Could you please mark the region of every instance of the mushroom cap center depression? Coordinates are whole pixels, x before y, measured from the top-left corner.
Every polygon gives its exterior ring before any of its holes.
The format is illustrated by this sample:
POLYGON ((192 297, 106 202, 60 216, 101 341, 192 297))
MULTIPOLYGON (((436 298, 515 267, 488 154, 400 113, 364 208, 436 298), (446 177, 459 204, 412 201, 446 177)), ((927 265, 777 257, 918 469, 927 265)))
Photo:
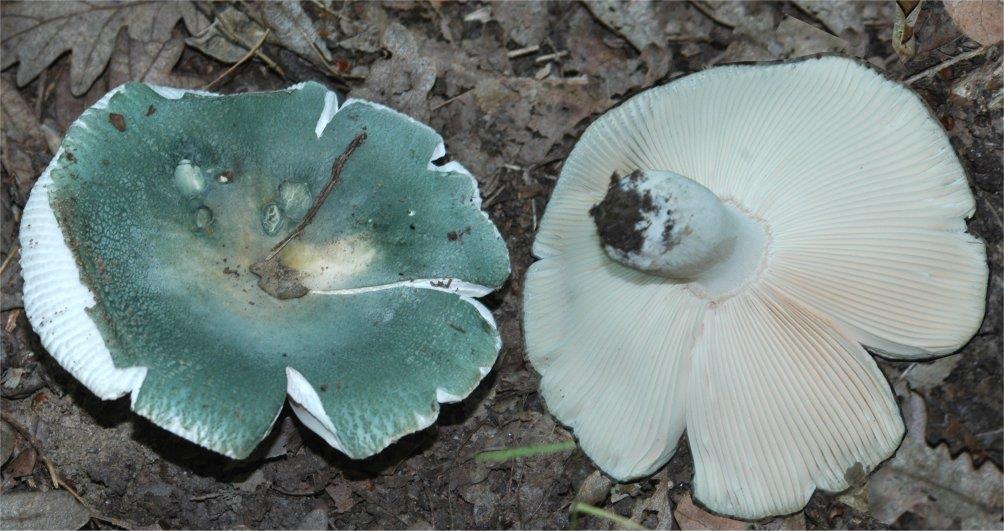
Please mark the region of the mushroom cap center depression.
POLYGON ((630 268, 690 284, 691 291, 703 298, 718 300, 732 296, 758 276, 765 266, 770 240, 767 224, 732 200, 722 200, 707 188, 688 178, 670 171, 636 170, 624 176, 613 175, 605 197, 590 210, 606 253, 614 260, 630 268))

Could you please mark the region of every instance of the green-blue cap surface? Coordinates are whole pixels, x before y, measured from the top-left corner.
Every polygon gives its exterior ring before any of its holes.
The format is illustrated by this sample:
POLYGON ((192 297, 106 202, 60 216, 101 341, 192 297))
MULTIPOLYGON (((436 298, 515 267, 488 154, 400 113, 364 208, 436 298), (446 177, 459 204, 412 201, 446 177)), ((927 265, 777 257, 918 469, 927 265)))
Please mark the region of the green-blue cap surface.
POLYGON ((370 456, 405 434, 424 428, 436 418, 439 402, 459 399, 470 393, 493 364, 501 342, 489 313, 471 298, 498 288, 509 274, 508 254, 501 236, 481 210, 476 182, 460 165, 437 166, 429 161, 442 154, 442 140, 433 130, 393 110, 351 99, 334 112, 334 95, 319 84, 309 83, 281 91, 230 96, 187 95, 172 99, 143 84, 128 84, 91 109, 69 130, 59 154, 36 187, 22 227, 28 315, 52 355, 104 399, 131 392, 134 410, 173 432, 234 458, 246 456, 268 432, 290 391, 295 411, 328 441, 355 459, 370 456), (281 300, 263 291, 249 269, 296 227, 332 176, 333 162, 362 131, 366 140, 349 156, 336 184, 302 234, 284 247, 274 260, 293 273, 306 294, 281 300), (63 315, 59 290, 49 284, 60 275, 38 273, 58 262, 59 243, 69 249, 81 282, 93 296, 85 311, 101 337, 57 330, 79 304, 67 298, 63 315), (54 214, 63 241, 52 243, 45 233, 47 208, 54 214), (134 385, 108 382, 131 368, 142 370, 134 385), (78 353, 95 349, 110 356, 115 368, 78 353))

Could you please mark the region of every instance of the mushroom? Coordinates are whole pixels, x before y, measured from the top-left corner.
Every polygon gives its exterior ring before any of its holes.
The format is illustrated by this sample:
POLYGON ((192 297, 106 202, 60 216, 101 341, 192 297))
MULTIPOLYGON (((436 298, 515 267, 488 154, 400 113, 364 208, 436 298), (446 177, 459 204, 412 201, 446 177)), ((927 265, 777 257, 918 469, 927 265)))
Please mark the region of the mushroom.
POLYGON ((399 438, 434 423, 440 404, 466 397, 492 368, 502 342, 490 312, 474 299, 500 286, 509 273, 508 253, 499 233, 481 209, 476 180, 458 163, 438 164, 445 152, 442 140, 431 128, 385 107, 358 99, 340 103, 335 94, 317 83, 307 83, 276 92, 222 96, 134 84, 117 88, 92 107, 70 128, 57 155, 36 183, 24 212, 21 233, 25 310, 44 346, 57 361, 102 400, 130 395, 132 410, 185 439, 236 459, 247 456, 269 431, 289 395, 291 407, 304 424, 351 458, 369 457, 399 438))
POLYGON ((889 384, 864 346, 891 360, 920 360, 956 351, 974 335, 982 321, 988 273, 984 244, 966 232, 965 219, 975 212, 964 170, 939 124, 913 92, 851 59, 828 56, 783 63, 720 66, 635 95, 591 124, 566 160, 532 249, 539 260, 529 268, 525 292, 524 324, 528 357, 542 377, 540 390, 552 414, 573 429, 583 450, 604 472, 621 481, 650 475, 670 459, 685 428, 695 467, 693 486, 695 498, 714 512, 749 519, 794 512, 804 507, 814 490, 840 491, 864 477, 897 449, 905 429, 889 384))

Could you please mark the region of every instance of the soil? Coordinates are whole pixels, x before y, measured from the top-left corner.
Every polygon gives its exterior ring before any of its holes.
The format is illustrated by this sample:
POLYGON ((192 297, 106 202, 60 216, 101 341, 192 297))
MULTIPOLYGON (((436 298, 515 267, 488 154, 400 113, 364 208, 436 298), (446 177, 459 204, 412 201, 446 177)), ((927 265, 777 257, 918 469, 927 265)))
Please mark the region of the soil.
MULTIPOLYGON (((891 44, 895 3, 853 6, 858 18, 833 43, 818 35, 837 23, 790 2, 732 6, 712 19, 703 3, 666 3, 655 17, 658 40, 639 49, 650 29, 602 23, 581 3, 316 3, 305 4, 343 74, 336 78, 279 45, 269 42, 261 49, 284 70, 285 80, 256 58, 241 65, 213 89, 227 93, 274 89, 311 79, 399 108, 441 131, 451 154, 478 177, 486 210, 503 235, 511 252, 512 275, 502 289, 483 299, 497 320, 504 345, 494 369, 467 400, 443 407, 439 420, 430 428, 406 437, 375 457, 357 462, 344 457, 283 410, 272 434, 249 460, 232 461, 177 437, 130 412, 128 399, 101 402, 48 356, 23 314, 19 269, 15 259, 3 271, 3 343, 2 410, 32 433, 56 472, 89 504, 95 516, 88 525, 154 528, 310 528, 564 528, 570 525, 569 508, 587 479, 603 482, 590 460, 579 450, 497 462, 480 462, 474 457, 484 450, 568 440, 572 436, 549 415, 537 388, 540 379, 526 360, 520 319, 524 280, 534 236, 564 159, 585 127, 604 110, 641 90, 723 62, 791 57, 809 45, 842 47, 902 80, 980 46, 960 33, 937 2, 927 3, 916 25, 917 53, 909 60, 896 55, 891 44), (809 27, 806 34, 781 34, 782 23, 792 17, 809 27)), ((967 170, 978 204, 968 230, 986 242, 991 271, 986 318, 978 334, 929 385, 917 386, 928 406, 927 441, 995 468, 1002 465, 1002 190, 1001 45, 911 82, 946 129, 967 170)), ((635 483, 602 486, 596 505, 650 527, 671 525, 673 516, 666 507, 685 507, 691 491, 692 462, 685 438, 663 473, 635 483)), ((114 85, 107 71, 81 99, 69 93, 71 57, 67 53, 26 86, 14 89, 14 66, 2 72, 5 90, 15 90, 44 132, 59 139, 73 119, 114 85)), ((52 155, 46 136, 13 131, 5 100, 2 211, 2 259, 15 253, 18 220, 32 183, 52 155)), ((848 496, 817 492, 801 514, 754 524, 762 528, 925 527, 924 504, 905 506, 896 521, 884 522, 848 496)), ((10 460, 3 470, 3 492, 51 488, 50 472, 27 453, 15 471, 10 460)), ((172 74, 207 85, 229 66, 187 47, 172 74)), ((922 364, 878 359, 891 382, 908 381, 922 364)), ((580 516, 580 527, 609 528, 607 520, 580 516)), ((27 439, 16 436, 13 456, 29 451, 27 439)))
MULTIPOLYGON (((656 211, 650 192, 641 193, 635 188, 626 188, 619 185, 620 179, 615 172, 607 193, 603 200, 591 208, 589 212, 597 227, 601 241, 606 247, 615 249, 625 254, 636 253, 641 250, 644 240, 644 230, 638 228, 638 224, 642 221, 644 213, 656 211)), ((664 238, 668 238, 672 225, 666 225, 664 238)), ((636 171, 624 178, 631 180, 640 172, 636 171)))

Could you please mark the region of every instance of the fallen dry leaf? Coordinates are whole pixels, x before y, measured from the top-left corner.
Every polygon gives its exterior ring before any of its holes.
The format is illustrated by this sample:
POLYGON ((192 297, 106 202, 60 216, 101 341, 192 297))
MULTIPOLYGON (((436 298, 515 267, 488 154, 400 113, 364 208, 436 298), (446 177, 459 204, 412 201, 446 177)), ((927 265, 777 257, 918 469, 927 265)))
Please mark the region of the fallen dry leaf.
POLYGON ((665 530, 672 529, 673 512, 669 496, 669 490, 673 483, 668 474, 668 469, 664 469, 653 478, 657 483, 655 490, 648 498, 636 504, 632 514, 631 519, 637 522, 646 522, 648 516, 655 516, 656 524, 652 529, 665 530))
POLYGON ((963 454, 953 459, 945 445, 932 448, 926 443, 924 434, 927 420, 926 407, 921 395, 909 391, 903 409, 904 419, 907 425, 907 435, 895 456, 879 468, 868 482, 869 502, 874 517, 887 524, 892 524, 908 511, 923 519, 927 528, 969 528, 1000 529, 1004 522, 1001 512, 1004 508, 1004 487, 1002 483, 1002 472, 991 463, 985 463, 980 467, 975 467, 970 456, 963 454))
POLYGON ((52 490, 50 491, 18 492, 5 494, 0 509, 0 528, 7 529, 79 529, 89 522, 90 516, 87 510, 66 490, 52 490))
POLYGON ((913 389, 924 391, 929 390, 941 384, 950 374, 958 364, 961 359, 959 354, 944 357, 931 361, 914 363, 908 368, 904 372, 902 377, 908 381, 913 389))
POLYGON ((376 62, 372 65, 364 86, 353 91, 352 96, 384 103, 421 121, 427 121, 429 113, 427 97, 437 78, 436 66, 433 60, 419 53, 417 41, 412 33, 400 23, 393 23, 387 27, 381 38, 382 47, 392 54, 390 59, 376 62))
POLYGON ((246 11, 232 6, 226 6, 217 13, 212 23, 186 41, 191 46, 224 63, 236 63, 260 40, 266 30, 270 30, 266 42, 278 45, 290 50, 327 72, 331 71, 330 63, 332 55, 311 19, 297 2, 273 2, 245 3, 246 11))
POLYGON ((916 54, 915 26, 923 7, 923 0, 898 0, 894 12, 894 22, 892 40, 894 51, 904 60, 911 58, 916 54))
POLYGON ((205 83, 196 77, 171 74, 185 47, 185 40, 181 37, 174 37, 163 43, 154 43, 138 41, 121 32, 116 42, 114 52, 109 63, 108 72, 109 86, 117 86, 128 81, 136 81, 179 88, 198 88, 205 83))
POLYGON ((597 470, 588 476, 579 487, 576 499, 590 505, 599 506, 605 501, 611 489, 613 482, 606 476, 597 470))
POLYGON ((821 53, 832 52, 848 52, 849 44, 844 40, 803 21, 794 17, 786 17, 778 26, 775 32, 775 39, 782 47, 781 55, 785 58, 792 58, 821 53))
POLYGON ((12 454, 15 440, 13 430, 6 422, 0 421, 0 465, 5 464, 12 454))
MULTIPOLYGON (((0 77, 0 106, 3 128, 0 134, 0 158, 4 167, 13 177, 12 191, 16 200, 21 204, 27 199, 27 194, 37 175, 47 160, 44 156, 47 146, 45 135, 31 106, 26 102, 10 80, 8 74, 0 77)), ((9 300, 14 299, 20 300, 20 292, 13 297, 5 293, 4 304, 9 300)), ((6 278, 8 271, 12 273, 14 268, 10 268, 4 272, 6 278)))
POLYGON ((795 0, 794 3, 801 9, 811 14, 825 26, 833 35, 840 35, 847 31, 859 33, 864 32, 864 24, 861 7, 865 3, 852 0, 831 0, 827 1, 815 0, 795 0))
POLYGON ((320 36, 313 22, 298 2, 290 0, 269 2, 253 2, 245 4, 248 8, 248 14, 263 26, 272 29, 273 41, 301 56, 324 69, 328 69, 332 56, 324 41, 320 36))
POLYGON ((734 520, 721 516, 711 514, 694 504, 690 493, 687 493, 680 501, 677 506, 674 513, 678 525, 681 530, 702 530, 707 529, 730 530, 746 529, 749 525, 745 522, 734 520))
POLYGON ((337 484, 329 485, 325 487, 325 491, 333 501, 335 513, 340 514, 347 512, 356 504, 352 489, 347 485, 342 482, 337 484))
POLYGON ((29 447, 24 449, 11 460, 4 469, 4 476, 7 478, 21 478, 32 474, 37 460, 37 453, 33 448, 29 447))
POLYGON ((966 36, 984 45, 992 45, 1004 40, 1004 0, 944 0, 944 6, 953 21, 966 36))
POLYGON ((622 36, 634 47, 640 52, 650 45, 654 45, 664 49, 667 43, 666 26, 669 11, 657 2, 647 1, 624 2, 616 0, 598 0, 582 2, 591 14, 604 25, 622 36))
POLYGON ((106 67, 112 54, 116 38, 122 28, 128 28, 128 37, 140 43, 133 57, 139 71, 147 71, 158 58, 157 51, 172 39, 172 29, 182 19, 191 33, 200 32, 209 22, 189 1, 165 2, 107 2, 63 1, 57 2, 4 2, 0 8, 0 27, 4 36, 0 41, 1 58, 0 68, 5 68, 19 61, 16 84, 23 86, 31 81, 62 54, 71 50, 71 92, 78 96, 84 94, 106 67))

